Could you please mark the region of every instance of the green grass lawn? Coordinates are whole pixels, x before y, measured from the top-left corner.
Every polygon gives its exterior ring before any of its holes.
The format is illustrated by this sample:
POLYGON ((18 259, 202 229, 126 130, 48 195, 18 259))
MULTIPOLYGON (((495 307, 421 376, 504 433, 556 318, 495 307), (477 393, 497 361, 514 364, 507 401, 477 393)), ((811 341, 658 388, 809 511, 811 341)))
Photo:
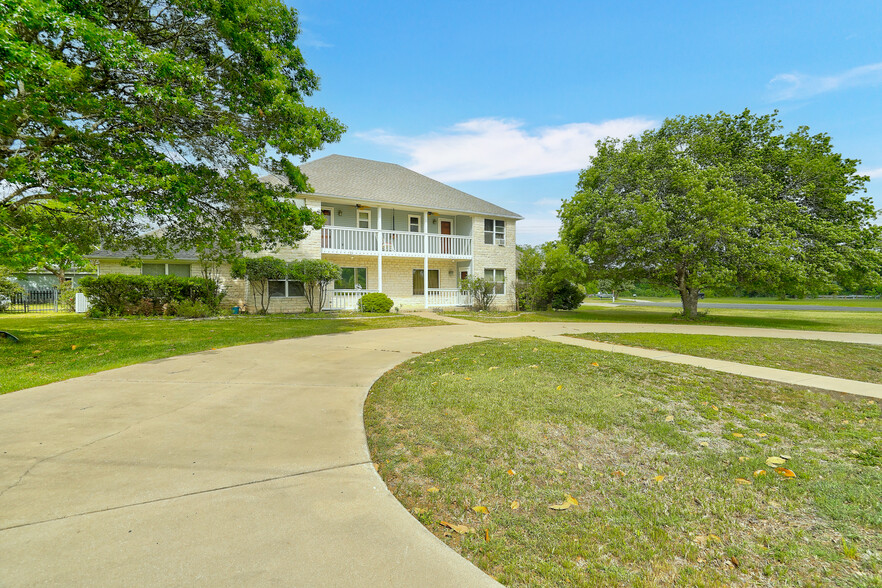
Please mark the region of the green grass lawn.
POLYGON ((403 364, 376 382, 365 404, 365 419, 372 456, 391 491, 430 531, 504 584, 526 586, 828 586, 882 586, 882 420, 878 403, 862 398, 838 396, 751 379, 525 338, 484 342, 423 355, 403 364), (795 474, 791 479, 765 460, 786 455, 783 467, 795 474))
MULTIPOLYGON (((774 297, 708 297, 701 300, 699 304, 704 303, 760 304, 778 304, 798 306, 803 305, 836 306, 863 307, 882 307, 882 298, 858 299, 843 299, 813 298, 780 300, 774 297)), ((680 304, 679 297, 638 297, 636 299, 657 302, 668 302, 680 304)), ((585 303, 598 302, 611 302, 607 300, 588 298, 585 303)), ((633 297, 623 297, 621 301, 633 300, 633 297)))
POLYGON ((0 330, 11 332, 22 341, 18 344, 0 338, 0 394, 145 361, 235 345, 306 336, 358 330, 444 324, 438 321, 407 315, 389 315, 378 318, 305 318, 293 315, 242 316, 195 320, 176 320, 164 318, 131 318, 111 320, 87 319, 83 315, 46 313, 26 315, 0 315, 0 330))
POLYGON ((633 306, 607 307, 588 305, 573 311, 527 312, 491 312, 487 313, 465 312, 448 312, 449 316, 488 323, 511 322, 599 322, 708 325, 850 332, 882 333, 882 312, 816 311, 712 309, 704 316, 694 321, 685 320, 671 309, 633 306))
POLYGON ((587 333, 576 337, 624 345, 663 350, 678 353, 809 373, 876 383, 882 383, 882 346, 821 341, 810 341, 790 339, 730 337, 725 336, 642 333, 609 334, 604 333, 587 333))

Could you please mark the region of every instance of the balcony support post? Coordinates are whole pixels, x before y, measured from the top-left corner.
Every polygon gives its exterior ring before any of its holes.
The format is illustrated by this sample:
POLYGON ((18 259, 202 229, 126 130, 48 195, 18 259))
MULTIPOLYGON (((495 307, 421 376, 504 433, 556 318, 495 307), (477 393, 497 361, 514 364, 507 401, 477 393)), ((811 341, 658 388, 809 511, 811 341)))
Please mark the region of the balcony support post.
POLYGON ((378 253, 377 264, 377 288, 379 292, 383 292, 382 275, 383 277, 383 243, 384 245, 383 237, 382 214, 382 207, 377 207, 377 249, 378 253))
POLYGON ((423 274, 424 278, 424 306, 427 310, 429 307, 428 284, 429 284, 428 277, 428 211, 424 211, 424 221, 423 225, 424 231, 424 243, 423 247, 424 259, 424 270, 423 274))

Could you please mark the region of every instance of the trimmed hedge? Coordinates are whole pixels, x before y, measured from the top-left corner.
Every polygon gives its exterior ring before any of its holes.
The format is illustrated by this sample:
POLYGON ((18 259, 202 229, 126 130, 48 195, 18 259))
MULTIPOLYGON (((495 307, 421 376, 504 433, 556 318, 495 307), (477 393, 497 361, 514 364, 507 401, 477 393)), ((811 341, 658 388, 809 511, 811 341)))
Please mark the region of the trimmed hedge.
POLYGON ((380 293, 369 293, 363 295, 359 300, 359 308, 361 312, 370 313, 387 313, 392 307, 394 303, 386 294, 380 293))
POLYGON ((164 314, 170 305, 174 306, 183 301, 200 302, 213 312, 217 312, 223 293, 216 281, 198 277, 185 278, 174 276, 157 276, 108 274, 101 276, 87 276, 80 280, 79 287, 88 298, 96 314, 117 316, 122 315, 149 315, 164 314))

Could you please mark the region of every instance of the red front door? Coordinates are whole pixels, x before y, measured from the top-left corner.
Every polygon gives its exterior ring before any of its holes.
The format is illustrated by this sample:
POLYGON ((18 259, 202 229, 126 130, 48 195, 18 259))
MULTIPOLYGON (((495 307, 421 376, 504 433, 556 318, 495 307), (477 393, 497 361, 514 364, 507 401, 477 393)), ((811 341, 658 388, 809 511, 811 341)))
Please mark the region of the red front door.
MULTIPOLYGON (((442 235, 451 235, 452 225, 451 221, 444 221, 442 220, 440 224, 440 231, 442 235)), ((450 243, 451 239, 442 237, 441 242, 441 254, 450 254, 450 243)))
POLYGON ((330 248, 330 231, 326 230, 324 227, 330 227, 332 224, 332 211, 327 209, 322 210, 322 214, 324 218, 324 222, 322 233, 322 248, 330 248))

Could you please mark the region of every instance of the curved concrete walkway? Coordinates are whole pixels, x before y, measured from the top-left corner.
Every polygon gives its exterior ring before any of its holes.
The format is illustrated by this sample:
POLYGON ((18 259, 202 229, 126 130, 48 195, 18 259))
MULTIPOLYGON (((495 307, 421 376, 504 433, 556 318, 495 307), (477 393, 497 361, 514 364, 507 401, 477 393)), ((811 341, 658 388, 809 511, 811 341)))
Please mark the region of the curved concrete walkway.
MULTIPOLYGON (((418 353, 490 337, 537 336, 555 339, 562 333, 661 330, 661 325, 558 323, 485 324, 453 320, 459 325, 353 332, 243 346, 154 361, 0 396, 0 586, 66 585, 122 585, 467 586, 496 585, 493 581, 426 531, 390 494, 370 462, 362 422, 362 405, 369 387, 382 373, 418 353)), ((739 334, 786 336, 882 344, 882 336, 738 329, 739 334)), ((694 332, 702 327, 666 327, 669 331, 694 332)), ((725 329, 713 328, 713 334, 734 334, 725 329)), ((581 344, 580 340, 565 337, 564 343, 581 344)))

